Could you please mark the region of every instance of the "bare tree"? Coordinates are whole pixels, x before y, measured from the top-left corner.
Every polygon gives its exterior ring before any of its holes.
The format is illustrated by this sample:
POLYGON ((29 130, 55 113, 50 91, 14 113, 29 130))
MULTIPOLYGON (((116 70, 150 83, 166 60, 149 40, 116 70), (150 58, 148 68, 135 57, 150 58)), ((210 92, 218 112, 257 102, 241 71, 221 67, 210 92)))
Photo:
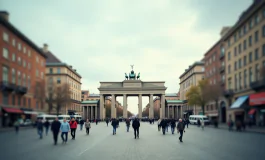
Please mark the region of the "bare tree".
POLYGON ((59 113, 62 107, 67 105, 71 103, 71 93, 69 85, 66 83, 61 85, 56 86, 55 91, 54 101, 56 105, 56 107, 55 105, 57 115, 59 115, 59 113))
POLYGON ((49 85, 46 90, 45 102, 47 103, 48 107, 48 113, 51 114, 51 110, 52 111, 54 107, 55 97, 55 90, 53 86, 54 85, 49 85))

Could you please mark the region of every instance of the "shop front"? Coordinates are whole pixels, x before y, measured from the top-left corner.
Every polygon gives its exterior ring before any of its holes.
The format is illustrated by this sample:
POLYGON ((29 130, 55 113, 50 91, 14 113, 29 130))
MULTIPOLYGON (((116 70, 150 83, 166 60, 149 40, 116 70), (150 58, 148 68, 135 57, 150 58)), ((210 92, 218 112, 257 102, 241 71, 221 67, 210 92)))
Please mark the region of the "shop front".
POLYGON ((247 94, 246 96, 242 96, 238 97, 234 103, 233 103, 228 111, 228 118, 231 117, 233 121, 245 121, 245 109, 248 108, 248 101, 249 97, 247 94))
POLYGON ((23 112, 23 111, 18 108, 2 107, 2 126, 5 127, 9 127, 13 126, 13 125, 16 120, 20 120, 22 118, 23 112))
POLYGON ((250 95, 249 98, 249 103, 250 109, 248 113, 250 117, 250 118, 253 122, 254 123, 259 126, 265 126, 265 92, 258 92, 260 93, 255 93, 250 95))
POLYGON ((218 121, 218 112, 216 111, 212 111, 214 112, 208 112, 207 111, 206 116, 209 117, 209 121, 212 122, 218 121))

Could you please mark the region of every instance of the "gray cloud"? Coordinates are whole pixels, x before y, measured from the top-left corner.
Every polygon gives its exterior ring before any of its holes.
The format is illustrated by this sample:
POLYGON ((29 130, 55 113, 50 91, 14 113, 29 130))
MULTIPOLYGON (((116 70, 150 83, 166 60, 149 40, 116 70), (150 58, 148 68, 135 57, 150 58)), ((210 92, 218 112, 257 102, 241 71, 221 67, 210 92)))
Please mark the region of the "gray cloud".
MULTIPOLYGON (((124 72, 130 72, 130 64, 134 64, 136 73, 141 71, 142 81, 166 81, 167 92, 178 92, 179 86, 179 77, 190 64, 202 58, 204 53, 219 39, 219 34, 221 26, 234 23, 240 12, 244 10, 249 2, 246 0, 237 0, 230 4, 229 0, 219 1, 213 1, 209 0, 201 1, 196 1, 150 0, 144 1, 140 0, 132 1, 117 0, 109 1, 86 1, 84 0, 76 2, 68 0, 60 1, 47 0, 45 1, 36 1, 32 0, 22 1, 9 0, 2 3, 0 9, 9 11, 11 22, 38 45, 42 46, 43 43, 48 43, 50 50, 62 60, 71 65, 82 75, 82 89, 88 89, 94 93, 98 93, 99 81, 120 81, 124 80, 124 72)), ((137 113, 137 98, 130 98, 128 103, 134 113, 137 113)), ((143 107, 149 102, 145 97, 143 107)), ((119 99, 122 104, 122 99, 119 99)))

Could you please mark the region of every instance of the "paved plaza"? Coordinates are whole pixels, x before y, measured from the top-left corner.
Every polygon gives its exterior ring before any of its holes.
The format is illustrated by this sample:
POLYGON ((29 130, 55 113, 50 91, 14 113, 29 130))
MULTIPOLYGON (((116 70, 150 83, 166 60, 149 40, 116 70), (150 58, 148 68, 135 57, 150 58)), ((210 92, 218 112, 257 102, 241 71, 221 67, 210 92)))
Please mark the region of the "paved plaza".
POLYGON ((203 131, 195 126, 191 126, 187 129, 183 139, 184 143, 180 143, 177 134, 173 135, 169 132, 165 135, 163 135, 157 131, 157 124, 152 125, 142 122, 140 129, 140 139, 134 139, 132 129, 129 133, 125 131, 125 124, 121 122, 116 135, 112 135, 112 126, 107 127, 105 123, 99 123, 98 125, 92 124, 91 133, 90 135, 86 135, 84 130, 82 131, 77 131, 76 141, 69 138, 68 144, 62 144, 60 138, 58 145, 54 147, 51 133, 40 140, 35 129, 22 130, 17 136, 14 131, 0 133, 0 138, 1 144, 0 148, 1 154, 1 159, 6 160, 82 160, 86 159, 97 160, 183 160, 193 160, 197 159, 208 160, 258 160, 265 159, 264 149, 265 147, 265 134, 245 133, 231 132, 221 129, 207 128, 203 131))

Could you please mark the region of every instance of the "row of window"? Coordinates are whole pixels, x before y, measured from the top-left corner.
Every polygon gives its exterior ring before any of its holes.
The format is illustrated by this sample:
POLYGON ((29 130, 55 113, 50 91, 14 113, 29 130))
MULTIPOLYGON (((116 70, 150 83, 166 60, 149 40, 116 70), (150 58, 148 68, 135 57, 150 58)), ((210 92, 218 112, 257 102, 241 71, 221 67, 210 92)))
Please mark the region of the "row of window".
MULTIPOLYGON (((22 47, 21 43, 15 41, 17 40, 13 38, 12 41, 13 48, 14 47, 18 49, 18 51, 22 51, 22 47), (16 46, 17 43, 17 48, 16 46)), ((26 48, 26 46, 24 46, 23 49, 23 53, 28 55, 28 57, 31 57, 31 50, 26 48)), ((5 32, 3 32, 3 40, 8 43, 9 43, 9 35, 5 32)), ((8 58, 8 49, 6 49, 5 54, 5 56, 3 57, 8 58)), ((36 54, 36 62, 39 63, 40 61, 38 56, 36 54)), ((44 66, 45 65, 43 59, 41 62, 41 66, 44 66)))
MULTIPOLYGON (((27 63, 25 59, 22 59, 22 58, 18 56, 17 58, 15 53, 13 53, 12 56, 11 60, 13 61, 11 62, 18 63, 18 65, 25 67, 23 68, 28 68, 30 71, 31 67, 31 63, 29 62, 27 63)), ((2 54, 4 58, 9 60, 10 59, 9 57, 9 53, 7 49, 5 48, 3 48, 3 52, 2 53, 4 54, 2 54)), ((44 63, 42 60, 42 63, 41 63, 44 68, 44 63)))
MULTIPOLYGON (((253 68, 251 67, 247 69, 246 68, 243 72, 239 72, 239 73, 234 75, 234 88, 237 92, 237 90, 241 90, 247 88, 249 84, 255 81, 259 81, 260 79, 260 69, 259 64, 256 64, 255 66, 254 73, 256 74, 253 74, 253 68), (243 81, 243 86, 242 84, 243 81)), ((232 89, 232 78, 228 80, 228 88, 231 89, 232 89)), ((265 60, 263 63, 263 64, 265 68, 265 60)))
MULTIPOLYGON (((241 58, 234 62, 234 71, 236 71, 236 70, 241 68, 247 65, 247 57, 248 57, 248 63, 252 63, 253 61, 253 55, 251 51, 248 56, 246 56, 242 57, 244 58, 242 60, 241 58)), ((258 49, 256 49, 255 52, 255 59, 256 61, 259 60, 260 57, 259 56, 258 49)), ((229 75, 232 71, 231 65, 228 65, 228 73, 229 75)), ((264 56, 265 58, 265 55, 264 56)))
MULTIPOLYGON (((30 75, 27 76, 26 74, 21 72, 22 71, 17 70, 17 71, 13 68, 12 67, 11 74, 11 83, 14 84, 18 84, 16 85, 27 87, 29 90, 31 86, 31 79, 30 75)), ((10 82, 9 77, 10 71, 9 67, 3 66, 2 67, 2 81, 6 82, 10 82)), ((41 78, 43 79, 44 77, 43 72, 41 72, 41 78)), ((37 69, 36 71, 38 71, 37 69)))
POLYGON ((3 104, 8 105, 9 105, 9 98, 11 97, 12 99, 11 104, 13 105, 26 107, 26 105, 29 109, 31 106, 31 98, 28 98, 28 99, 25 97, 13 95, 11 95, 7 93, 3 93, 2 96, 3 104))
POLYGON ((218 110, 218 108, 215 104, 215 108, 214 105, 207 105, 206 107, 206 111, 209 111, 218 110))
MULTIPOLYGON (((250 18, 250 19, 247 25, 246 23, 242 28, 238 30, 238 32, 234 34, 233 39, 235 40, 232 42, 236 43, 237 41, 238 40, 245 35, 253 28, 254 28, 254 24, 256 25, 258 25, 260 23, 261 15, 257 14, 254 17, 250 18), (254 23, 253 22, 254 20, 254 23)), ((230 38, 227 43, 228 45, 229 48, 231 45, 231 39, 233 38, 230 38)), ((262 16, 264 19, 265 17, 265 9, 263 9, 262 16)), ((263 36, 265 36, 265 29, 263 25, 263 36)))
MULTIPOLYGON (((238 56, 237 55, 242 53, 241 44, 239 44, 237 48, 236 46, 234 49, 234 57, 238 56)), ((262 48, 262 55, 265 56, 265 44, 263 44, 261 50, 262 48)), ((228 61, 231 60, 231 52, 228 52, 228 61)), ((247 49, 246 46, 246 40, 244 41, 244 45, 243 49, 246 50, 247 49)), ((259 54, 259 49, 257 49, 259 48, 255 49, 255 54, 259 54)), ((250 44, 251 44, 253 43, 250 43, 249 42, 250 47, 252 46, 250 44)))

